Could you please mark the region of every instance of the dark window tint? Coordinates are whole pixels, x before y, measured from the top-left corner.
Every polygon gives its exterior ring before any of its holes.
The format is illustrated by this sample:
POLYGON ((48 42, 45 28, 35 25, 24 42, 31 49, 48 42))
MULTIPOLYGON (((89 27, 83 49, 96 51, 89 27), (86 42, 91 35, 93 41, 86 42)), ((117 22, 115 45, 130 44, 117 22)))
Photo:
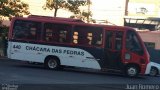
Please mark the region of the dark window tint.
POLYGON ((40 39, 41 24, 42 23, 30 21, 17 20, 16 22, 15 20, 13 31, 13 38, 16 39, 23 39, 32 40, 36 40, 40 39))
POLYGON ((97 46, 101 46, 102 44, 102 28, 94 27, 77 26, 74 28, 73 37, 73 43, 75 44, 84 45, 97 46))
POLYGON ((112 44, 113 38, 113 32, 111 31, 107 31, 106 34, 106 40, 105 38, 106 42, 105 47, 108 48, 112 49, 112 46, 113 42, 112 44))
POLYGON ((122 42, 123 36, 123 32, 118 31, 116 32, 115 33, 115 50, 121 50, 122 48, 122 42))
POLYGON ((126 35, 126 49, 139 54, 143 54, 143 49, 140 42, 139 38, 138 38, 136 33, 133 31, 128 31, 126 35))
POLYGON ((48 42, 55 42, 64 43, 68 42, 69 43, 71 38, 70 37, 70 33, 72 29, 70 25, 60 24, 51 23, 48 23, 44 24, 44 33, 45 31, 44 36, 44 40, 48 42))

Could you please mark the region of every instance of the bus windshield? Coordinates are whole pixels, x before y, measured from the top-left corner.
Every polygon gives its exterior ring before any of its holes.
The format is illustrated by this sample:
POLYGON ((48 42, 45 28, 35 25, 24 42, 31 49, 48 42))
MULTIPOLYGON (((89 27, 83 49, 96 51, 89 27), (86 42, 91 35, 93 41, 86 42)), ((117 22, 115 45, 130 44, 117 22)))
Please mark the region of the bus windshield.
POLYGON ((143 55, 144 51, 139 39, 137 35, 134 31, 127 31, 126 38, 126 49, 132 52, 136 53, 140 55, 143 55))

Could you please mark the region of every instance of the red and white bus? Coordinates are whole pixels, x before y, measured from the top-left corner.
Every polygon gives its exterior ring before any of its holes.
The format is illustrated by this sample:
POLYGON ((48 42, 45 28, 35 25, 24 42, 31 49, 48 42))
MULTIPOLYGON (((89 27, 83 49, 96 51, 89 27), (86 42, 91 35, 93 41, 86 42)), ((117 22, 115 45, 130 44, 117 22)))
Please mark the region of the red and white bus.
POLYGON ((44 66, 50 69, 58 69, 64 66, 70 66, 88 68, 106 71, 111 70, 116 71, 120 71, 124 73, 129 76, 136 76, 140 74, 144 75, 146 70, 147 65, 149 62, 149 55, 145 47, 145 46, 137 32, 131 28, 127 27, 115 26, 102 25, 94 24, 88 24, 76 19, 58 18, 39 16, 30 16, 26 18, 18 17, 13 18, 11 24, 9 32, 8 51, 8 58, 18 60, 35 62, 44 63, 44 66))

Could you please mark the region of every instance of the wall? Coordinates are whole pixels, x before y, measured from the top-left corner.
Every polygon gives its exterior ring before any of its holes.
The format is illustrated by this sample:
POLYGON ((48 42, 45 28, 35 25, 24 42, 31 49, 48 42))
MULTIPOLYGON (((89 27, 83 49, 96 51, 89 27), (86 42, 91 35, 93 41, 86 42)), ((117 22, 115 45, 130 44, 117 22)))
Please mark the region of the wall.
POLYGON ((138 32, 144 42, 151 42, 155 43, 155 49, 159 49, 160 51, 160 31, 147 31, 145 32, 138 32))

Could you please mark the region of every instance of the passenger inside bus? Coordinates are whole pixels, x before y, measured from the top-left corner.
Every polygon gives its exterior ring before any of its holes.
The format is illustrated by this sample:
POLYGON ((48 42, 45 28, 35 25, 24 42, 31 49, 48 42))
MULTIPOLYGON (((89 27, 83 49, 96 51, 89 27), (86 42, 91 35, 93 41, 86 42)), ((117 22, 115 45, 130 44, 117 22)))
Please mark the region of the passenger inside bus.
POLYGON ((59 38, 59 42, 61 42, 62 43, 67 41, 66 38, 67 31, 62 31, 64 30, 60 31, 59 38))
POLYGON ((15 25, 14 30, 15 33, 13 34, 14 38, 19 39, 24 39, 33 40, 37 39, 36 34, 37 30, 41 27, 39 27, 39 23, 29 22, 16 21, 15 25))
POLYGON ((127 34, 126 44, 126 48, 132 51, 137 49, 141 49, 139 47, 141 46, 138 45, 138 41, 135 35, 131 33, 128 35, 127 34))
POLYGON ((87 35, 82 34, 84 35, 80 34, 78 38, 78 44, 87 45, 89 45, 89 39, 87 37, 87 35))
POLYGON ((93 38, 92 36, 93 39, 92 40, 92 45, 98 46, 102 45, 102 35, 98 33, 99 34, 93 34, 93 38))

